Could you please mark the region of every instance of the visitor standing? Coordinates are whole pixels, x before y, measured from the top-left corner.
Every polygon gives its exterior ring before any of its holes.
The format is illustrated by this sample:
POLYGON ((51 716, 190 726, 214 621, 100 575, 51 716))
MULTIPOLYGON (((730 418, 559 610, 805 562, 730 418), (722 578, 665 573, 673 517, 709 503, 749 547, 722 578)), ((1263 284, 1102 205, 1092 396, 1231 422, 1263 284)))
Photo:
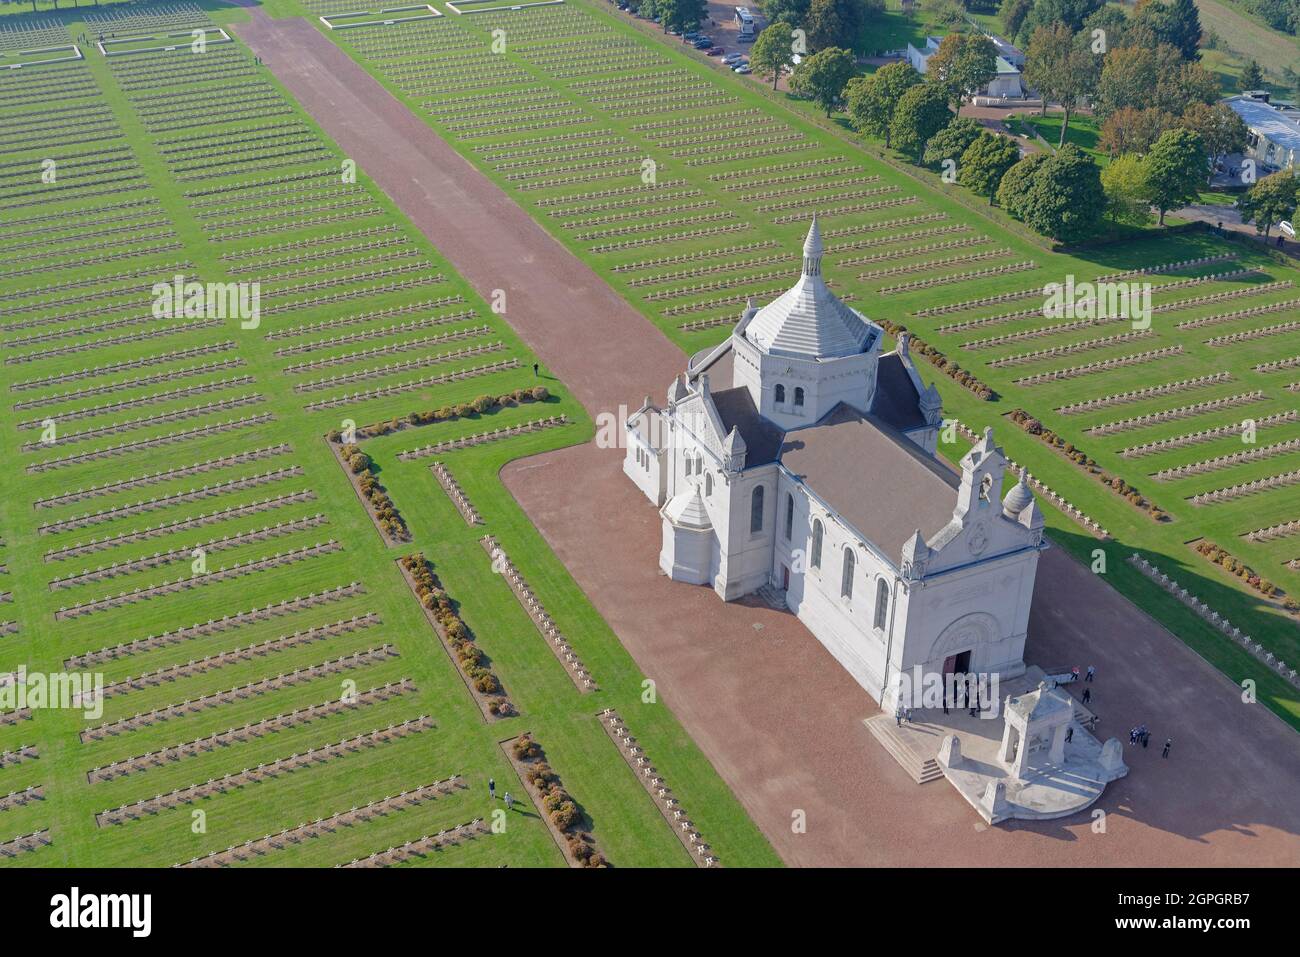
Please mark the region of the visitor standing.
POLYGON ((493 778, 489 778, 488 782, 489 798, 495 800, 495 782, 493 778))
POLYGON ((512 810, 513 806, 514 800, 512 796, 509 792, 505 792, 504 797, 505 804, 508 811, 512 810))
POLYGON ((1082 697, 1082 703, 1086 705, 1090 702, 1091 698, 1091 688, 1085 688, 1082 697))
POLYGON ((1172 738, 1167 738, 1162 751, 1162 758, 1168 758, 1172 744, 1172 738))
POLYGON ((1092 682, 1094 678, 1096 669, 1094 665, 1089 665, 1086 672, 1085 682, 1092 682))

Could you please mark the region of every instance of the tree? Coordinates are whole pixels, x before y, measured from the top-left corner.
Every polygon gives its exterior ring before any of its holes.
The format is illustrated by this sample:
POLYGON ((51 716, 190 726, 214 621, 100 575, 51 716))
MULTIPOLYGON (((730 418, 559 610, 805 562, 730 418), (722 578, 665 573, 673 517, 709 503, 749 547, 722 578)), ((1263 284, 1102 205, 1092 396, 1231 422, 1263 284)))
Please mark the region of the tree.
POLYGON ((959 107, 965 96, 981 89, 996 77, 996 50, 990 38, 983 34, 952 33, 944 37, 935 53, 929 58, 925 75, 926 81, 942 89, 954 108, 959 107))
POLYGON ((1107 214, 1114 222, 1142 227, 1150 221, 1151 194, 1144 165, 1140 157, 1129 154, 1114 159, 1101 173, 1102 186, 1106 197, 1107 214))
POLYGON ((1248 145, 1249 130, 1240 116, 1225 103, 1218 103, 1213 106, 1201 103, 1193 103, 1187 108, 1179 122, 1180 127, 1199 133, 1204 144, 1208 160, 1207 182, 1213 175, 1213 165, 1222 157, 1230 153, 1244 152, 1248 145))
POLYGON ((851 49, 856 46, 863 33, 869 13, 883 11, 883 0, 812 0, 804 24, 810 49, 817 50, 835 47, 851 49))
POLYGON ((983 128, 977 120, 965 117, 957 117, 927 141, 922 157, 924 164, 933 167, 939 167, 948 159, 957 164, 968 147, 982 134, 983 128))
POLYGON ((923 21, 926 27, 931 30, 943 30, 959 28, 964 22, 965 12, 963 5, 957 0, 921 0, 920 7, 923 21))
POLYGON ((886 148, 891 145, 891 126, 897 105, 905 92, 922 83, 922 75, 905 61, 898 61, 881 67, 873 74, 850 81, 845 93, 850 120, 855 129, 862 133, 884 138, 886 148))
POLYGON ((784 22, 790 24, 792 29, 796 27, 801 27, 809 11, 811 0, 760 0, 760 7, 768 23, 773 25, 779 22, 784 22))
POLYGON ((1092 13, 1085 19, 1081 32, 1087 41, 1090 52, 1103 56, 1110 49, 1131 45, 1127 40, 1128 16, 1122 7, 1108 5, 1092 13))
MULTIPOLYGON (((1211 104, 1218 101, 1223 92, 1217 76, 1198 63, 1182 63, 1176 68, 1162 68, 1158 74, 1153 106, 1179 116, 1193 103, 1211 104)), ((1173 49, 1161 46, 1159 50, 1173 49)))
POLYGON ((1263 74, 1259 64, 1256 60, 1252 59, 1244 67, 1238 79, 1237 86, 1238 90, 1243 91, 1255 90, 1262 87, 1264 80, 1263 74))
POLYGON ((1038 27, 1053 25, 1057 23, 1063 24, 1073 32, 1079 31, 1088 17, 1105 5, 1105 0, 1035 0, 1032 8, 1022 25, 1018 37, 1029 38, 1038 27))
POLYGON ((760 76, 771 75, 775 92, 782 71, 792 66, 793 48, 793 27, 789 22, 778 21, 763 28, 754 44, 750 54, 750 63, 752 70, 760 76))
POLYGON ((991 206, 1001 182, 1006 174, 1019 160, 1019 147, 1007 137, 984 131, 966 149, 959 162, 959 182, 978 195, 987 197, 991 206))
MULTIPOLYGON (((1071 143, 1046 158, 1013 181, 1012 188, 1027 187, 1008 209, 1036 231, 1063 243, 1078 242, 1091 236, 1096 232, 1105 209, 1105 195, 1102 189, 1099 169, 1092 159, 1071 143)), ((998 199, 1002 200, 1010 178, 1025 161, 1022 160, 1010 169, 998 191, 998 199)))
POLYGON ((1016 37, 1021 27, 1033 6, 1033 0, 1002 0, 999 9, 999 19, 1002 25, 1004 33, 1007 37, 1016 37))
POLYGON ((1157 109, 1139 109, 1125 107, 1112 113, 1102 125, 1099 144, 1112 157, 1128 153, 1145 154, 1163 133, 1177 124, 1177 120, 1173 115, 1157 109))
POLYGON ((694 28, 707 16, 707 0, 655 0, 655 11, 660 17, 664 32, 674 28, 684 32, 694 28))
POLYGON ((890 127, 890 136, 894 147, 919 162, 925 144, 952 120, 953 115, 949 109, 947 98, 943 90, 929 83, 923 83, 907 90, 898 101, 890 127))
POLYGON ((1206 151, 1204 143, 1199 134, 1187 129, 1177 128, 1164 132, 1143 159, 1143 169, 1149 189, 1151 202, 1159 212, 1158 223, 1163 226, 1166 210, 1182 207, 1197 197, 1205 179, 1206 151))
POLYGON ((848 50, 832 47, 818 52, 802 60, 792 75, 790 83, 791 91, 797 96, 813 100, 830 116, 833 110, 840 105, 846 85, 857 71, 852 55, 848 50))
POLYGON ((1250 187, 1240 204, 1243 222, 1255 222, 1257 231, 1267 238, 1273 226, 1281 221, 1291 219, 1295 213, 1300 192, 1300 182, 1292 171, 1286 170, 1260 180, 1250 187))
POLYGON ((1135 7, 1133 18, 1137 27, 1148 27, 1156 43, 1168 44, 1178 50, 1183 59, 1193 60, 1199 57, 1198 45, 1201 38, 1202 30, 1198 12, 1193 0, 1171 0, 1167 3, 1157 0, 1140 0, 1135 7))
POLYGON ((1050 27, 1041 27, 1033 32, 1026 55, 1025 77, 1031 87, 1038 91, 1042 98, 1044 116, 1049 100, 1058 103, 1062 110, 1062 123, 1058 147, 1065 145, 1071 113, 1080 99, 1092 92, 1096 86, 1098 77, 1098 58, 1083 46, 1080 38, 1061 23, 1050 27))
POLYGON ((997 202, 1009 213, 1020 220, 1024 218, 1025 200, 1040 167, 1050 156, 1045 153, 1031 153, 1020 160, 1005 173, 996 193, 997 202))

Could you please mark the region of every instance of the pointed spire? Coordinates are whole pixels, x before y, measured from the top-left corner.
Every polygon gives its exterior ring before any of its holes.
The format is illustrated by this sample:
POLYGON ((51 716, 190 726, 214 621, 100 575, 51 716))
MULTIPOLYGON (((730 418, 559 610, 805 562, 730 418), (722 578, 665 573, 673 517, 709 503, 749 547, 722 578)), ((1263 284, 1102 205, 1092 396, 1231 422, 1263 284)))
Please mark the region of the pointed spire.
POLYGON ((733 425, 731 430, 724 442, 723 449, 724 453, 729 456, 739 452, 744 453, 747 447, 745 442, 738 430, 737 426, 733 425))
POLYGON ((823 248, 817 216, 814 214, 803 248, 803 266, 802 271, 804 276, 819 276, 821 272, 821 261, 823 253, 823 248))

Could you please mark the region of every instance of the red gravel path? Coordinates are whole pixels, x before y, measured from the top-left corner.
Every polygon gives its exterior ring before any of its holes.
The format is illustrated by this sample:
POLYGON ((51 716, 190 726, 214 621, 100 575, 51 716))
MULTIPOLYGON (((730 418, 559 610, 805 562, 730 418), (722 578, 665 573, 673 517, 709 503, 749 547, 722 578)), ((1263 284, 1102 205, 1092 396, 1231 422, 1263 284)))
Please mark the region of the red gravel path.
MULTIPOLYGON (((1153 621, 1057 548, 1043 557, 1030 627, 1029 660, 1043 664, 1092 663, 1099 668, 1093 702, 1108 736, 1145 720, 1159 745, 1167 734, 1175 738, 1173 757, 1126 748, 1131 775, 1109 787, 1099 806, 1108 812, 1107 833, 1093 834, 1089 817, 986 828, 953 789, 941 782, 916 786, 861 726, 877 706, 792 616, 748 603, 724 604, 709 590, 670 583, 658 573, 659 523, 655 511, 620 474, 620 453, 586 445, 514 462, 502 472, 509 488, 735 793, 786 862, 802 865, 1295 865, 1300 863, 1300 754, 1295 734, 1259 705, 1242 705, 1236 687, 1153 621), (807 834, 791 833, 791 813, 807 812, 807 834)), ((255 9, 252 23, 234 28, 322 126, 392 198, 482 295, 506 288, 510 323, 593 414, 663 391, 685 362, 676 347, 314 28, 303 20, 271 21, 255 9)))

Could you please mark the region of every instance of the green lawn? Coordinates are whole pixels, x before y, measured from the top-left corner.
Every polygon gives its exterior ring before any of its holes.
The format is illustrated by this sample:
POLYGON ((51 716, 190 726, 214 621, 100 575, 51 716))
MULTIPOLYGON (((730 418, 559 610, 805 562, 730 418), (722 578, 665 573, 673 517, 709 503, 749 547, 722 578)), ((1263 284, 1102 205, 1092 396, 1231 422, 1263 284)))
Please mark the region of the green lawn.
MULTIPOLYGON (((98 670, 109 684, 154 674, 141 688, 116 687, 101 717, 48 708, 0 728, 0 752, 35 744, 40 756, 0 769, 0 796, 38 785, 44 799, 0 810, 0 842, 47 828, 53 844, 5 859, 7 866, 167 866, 460 774, 467 789, 253 857, 249 865, 334 865, 491 814, 485 782, 524 795, 497 742, 529 730, 540 740, 614 866, 693 867, 693 862, 595 718, 602 707, 621 710, 725 866, 778 865, 770 847, 664 704, 641 704, 642 674, 500 485, 496 470, 509 459, 588 439, 592 425, 562 384, 551 378, 547 413, 565 413, 573 424, 449 456, 459 478, 600 680, 600 691, 580 696, 423 464, 406 469, 384 460, 382 477, 413 533, 412 543, 386 547, 322 438, 326 431, 533 385, 533 355, 360 171, 355 185, 344 180, 339 151, 238 43, 188 49, 48 66, 0 77, 0 226, 13 253, 1 269, 5 412, 0 437, 14 476, 0 511, 4 563, 0 671, 98 670), (396 568, 395 558, 419 548, 429 557, 520 708, 520 716, 487 725, 396 568), (95 814, 400 723, 430 714, 434 728, 118 824, 96 825, 95 814), (263 310, 255 331, 230 320, 148 323, 154 282, 179 272, 208 281, 260 282, 263 310), (363 699, 356 706, 91 783, 88 771, 335 701, 353 686, 363 699), (134 728, 119 723, 250 684, 256 691, 134 728), (342 549, 236 574, 235 564, 273 559, 333 539, 342 549), (441 374, 514 359, 518 363, 455 381, 430 381, 441 374), (384 701, 366 697, 367 690, 408 679, 415 687, 384 701), (264 683, 330 662, 333 669, 277 687, 264 683), (271 616, 250 611, 308 596, 308 606, 271 616), (55 180, 39 180, 52 140, 58 143, 55 180), (79 657, 118 643, 127 645, 111 660, 79 657), (57 619, 59 609, 88 603, 90 614, 57 619), (329 626, 356 616, 370 624, 337 632, 329 626), (113 733, 84 742, 80 733, 103 724, 113 733), (54 422, 55 446, 40 444, 45 422, 54 422), (195 546, 203 548, 206 569, 192 569, 195 546), (105 599, 139 593, 116 608, 105 599)), ((532 808, 496 833, 418 859, 407 866, 563 866, 564 858, 532 808)), ((52 18, 56 32, 168 32, 210 22, 192 5, 178 20, 166 5, 162 20, 85 24, 86 9, 52 18)), ((422 429, 430 439, 484 427, 476 417, 422 429)), ((495 422, 526 418, 530 405, 485 416, 495 422)), ((225 24, 248 14, 223 7, 213 17, 225 24)))

